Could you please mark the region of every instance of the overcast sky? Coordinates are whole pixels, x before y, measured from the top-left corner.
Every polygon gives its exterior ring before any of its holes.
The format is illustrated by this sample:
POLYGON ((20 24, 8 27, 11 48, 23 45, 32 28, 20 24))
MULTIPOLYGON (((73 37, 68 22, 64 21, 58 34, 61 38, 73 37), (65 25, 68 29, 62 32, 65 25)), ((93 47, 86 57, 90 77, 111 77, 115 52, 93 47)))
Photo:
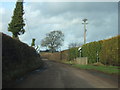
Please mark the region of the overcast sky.
MULTIPOLYGON (((69 43, 76 42, 83 44, 83 42, 84 28, 82 23, 82 19, 86 18, 88 19, 87 32, 87 43, 94 41, 96 41, 106 39, 117 35, 118 33, 118 3, 116 2, 26 2, 25 4, 24 2, 24 6, 25 16, 24 14, 25 22, 26 26, 25 27, 26 33, 20 36, 19 35, 20 40, 30 45, 31 43, 32 38, 36 38, 36 45, 40 45, 41 39, 43 39, 48 32, 55 30, 60 30, 64 33, 65 37, 64 44, 62 47, 62 50, 68 48, 69 43)), ((15 7, 15 3, 13 2, 3 2, 5 3, 0 3, 0 17, 2 17, 2 20, 0 20, 0 29, 1 27, 0 32, 2 32, 8 35, 12 36, 11 32, 9 32, 7 31, 8 25, 11 19, 12 14, 13 16, 13 11, 15 7)))

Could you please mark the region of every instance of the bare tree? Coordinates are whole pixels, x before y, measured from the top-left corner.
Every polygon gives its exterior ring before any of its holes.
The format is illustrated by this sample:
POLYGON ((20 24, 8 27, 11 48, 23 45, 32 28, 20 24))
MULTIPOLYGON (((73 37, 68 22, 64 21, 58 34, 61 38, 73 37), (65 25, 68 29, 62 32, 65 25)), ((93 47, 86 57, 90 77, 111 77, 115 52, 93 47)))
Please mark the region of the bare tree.
POLYGON ((56 50, 57 49, 61 47, 64 40, 64 34, 60 31, 53 31, 51 32, 45 35, 47 36, 41 41, 41 46, 44 47, 49 48, 51 52, 55 52, 56 50))
POLYGON ((70 43, 69 46, 69 48, 80 47, 78 46, 82 45, 76 42, 72 43, 70 43))

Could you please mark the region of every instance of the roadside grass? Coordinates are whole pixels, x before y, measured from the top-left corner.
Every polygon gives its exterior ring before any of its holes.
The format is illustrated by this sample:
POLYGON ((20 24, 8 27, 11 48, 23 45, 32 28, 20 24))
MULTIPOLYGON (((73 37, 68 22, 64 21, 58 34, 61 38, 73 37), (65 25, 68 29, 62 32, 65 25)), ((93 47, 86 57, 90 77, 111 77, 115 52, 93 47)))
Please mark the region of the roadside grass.
POLYGON ((109 74, 111 74, 120 75, 120 70, 118 66, 113 66, 99 65, 94 65, 90 64, 86 65, 75 64, 75 63, 71 61, 72 62, 68 61, 62 61, 62 63, 68 64, 72 65, 72 66, 80 69, 93 70, 94 70, 102 72, 109 74))
POLYGON ((88 65, 84 65, 74 64, 71 66, 76 67, 82 69, 90 69, 100 71, 105 73, 114 74, 120 74, 119 72, 120 70, 115 67, 107 66, 98 66, 88 65))

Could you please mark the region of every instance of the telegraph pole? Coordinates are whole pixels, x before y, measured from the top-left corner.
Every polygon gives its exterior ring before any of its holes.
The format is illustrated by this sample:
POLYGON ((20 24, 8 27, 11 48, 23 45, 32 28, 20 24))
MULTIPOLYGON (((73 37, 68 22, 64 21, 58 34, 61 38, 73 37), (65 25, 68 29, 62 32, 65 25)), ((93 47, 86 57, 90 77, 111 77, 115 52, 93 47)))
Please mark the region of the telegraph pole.
POLYGON ((86 24, 88 24, 87 21, 89 19, 83 19, 82 21, 84 22, 81 24, 84 24, 84 44, 86 44, 86 33, 87 29, 86 28, 86 24))

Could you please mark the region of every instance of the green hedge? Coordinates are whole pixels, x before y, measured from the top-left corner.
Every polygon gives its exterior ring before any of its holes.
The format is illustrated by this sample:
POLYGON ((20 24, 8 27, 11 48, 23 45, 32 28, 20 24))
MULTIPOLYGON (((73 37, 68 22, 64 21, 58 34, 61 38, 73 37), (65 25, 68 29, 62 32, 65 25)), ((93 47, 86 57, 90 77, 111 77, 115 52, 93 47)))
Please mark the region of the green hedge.
POLYGON ((120 54, 120 52, 119 48, 118 47, 119 42, 120 44, 120 34, 119 36, 111 38, 107 40, 104 40, 102 46, 102 48, 100 54, 100 62, 104 63, 102 64, 111 65, 120 65, 120 63, 119 59, 120 55, 119 56, 119 57, 117 56, 119 55, 117 54, 120 54), (119 53, 118 52, 118 50, 119 50, 119 53))
MULTIPOLYGON (((119 50, 118 46, 120 43, 120 35, 117 36, 109 39, 97 41, 85 44, 82 46, 82 57, 88 57, 88 62, 89 64, 97 62, 97 60, 102 63, 108 65, 120 65, 120 61, 119 58, 120 60, 120 55, 118 55, 120 52, 120 48, 119 50), (97 55, 98 52, 98 57, 97 55)), ((68 52, 69 56, 69 60, 73 60, 78 57, 79 57, 79 55, 78 48, 72 48, 70 49, 69 50, 69 54, 68 52)))
POLYGON ((93 63, 97 62, 97 57, 99 60, 99 54, 101 49, 102 41, 97 41, 99 42, 93 42, 86 44, 82 46, 82 57, 88 57, 88 63, 93 63), (98 52, 98 57, 97 55, 98 52))
POLYGON ((70 58, 67 59, 72 60, 73 60, 77 58, 78 56, 79 58, 79 55, 78 48, 70 48, 68 53, 68 57, 70 58))

